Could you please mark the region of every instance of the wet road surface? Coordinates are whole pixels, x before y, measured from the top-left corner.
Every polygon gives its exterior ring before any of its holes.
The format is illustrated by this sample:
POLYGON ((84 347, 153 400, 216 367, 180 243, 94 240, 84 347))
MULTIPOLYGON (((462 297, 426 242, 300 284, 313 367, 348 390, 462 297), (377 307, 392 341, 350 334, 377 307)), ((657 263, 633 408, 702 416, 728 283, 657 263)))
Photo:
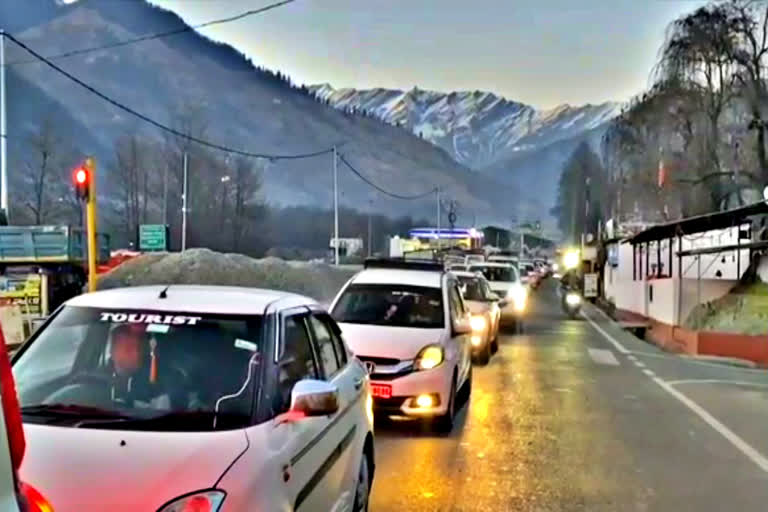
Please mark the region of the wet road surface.
POLYGON ((475 367, 472 394, 451 434, 445 437, 422 431, 417 423, 386 422, 376 425, 377 472, 371 502, 371 512, 426 511, 764 511, 768 506, 768 373, 670 356, 620 330, 592 308, 585 310, 590 319, 569 320, 561 314, 552 284, 533 295, 529 320, 523 335, 502 336, 500 350, 487 367, 475 367))

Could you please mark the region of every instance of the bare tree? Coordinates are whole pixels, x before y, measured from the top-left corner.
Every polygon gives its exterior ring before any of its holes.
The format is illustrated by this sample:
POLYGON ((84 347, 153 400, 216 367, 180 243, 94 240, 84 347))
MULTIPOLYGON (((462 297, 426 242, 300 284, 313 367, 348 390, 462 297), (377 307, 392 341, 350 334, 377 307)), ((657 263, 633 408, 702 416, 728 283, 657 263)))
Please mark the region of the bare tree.
POLYGON ((115 170, 114 174, 121 196, 125 232, 129 239, 137 238, 139 224, 149 222, 149 209, 154 200, 153 193, 157 188, 154 183, 155 169, 162 165, 157 149, 149 142, 142 139, 136 134, 120 136, 115 143, 115 170))
POLYGON ((233 180, 233 188, 232 235, 232 246, 234 251, 240 250, 245 235, 250 227, 264 214, 264 206, 257 196, 261 186, 261 176, 260 169, 253 160, 245 158, 236 159, 233 180))
POLYGON ((24 205, 31 213, 31 221, 38 225, 47 222, 54 216, 61 213, 61 208, 69 186, 69 169, 73 168, 77 163, 73 157, 73 152, 51 118, 45 118, 41 124, 39 130, 28 135, 25 140, 26 152, 27 157, 23 164, 26 172, 19 184, 24 205))

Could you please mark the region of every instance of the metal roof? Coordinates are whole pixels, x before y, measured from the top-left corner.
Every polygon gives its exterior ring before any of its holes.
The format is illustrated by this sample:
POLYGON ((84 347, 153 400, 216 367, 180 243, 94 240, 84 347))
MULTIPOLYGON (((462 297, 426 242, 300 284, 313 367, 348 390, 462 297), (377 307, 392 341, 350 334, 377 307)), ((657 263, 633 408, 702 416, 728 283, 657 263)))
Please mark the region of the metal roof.
POLYGON ((733 227, 745 223, 751 215, 768 214, 768 204, 762 201, 753 204, 729 210, 690 217, 665 223, 654 225, 628 238, 626 242, 636 244, 673 238, 679 235, 685 235, 733 227))
POLYGON ((165 289, 166 285, 119 288, 80 295, 68 301, 66 305, 111 309, 144 310, 222 314, 260 315, 264 313, 268 305, 279 300, 281 309, 316 304, 313 299, 286 292, 254 288, 219 286, 187 285, 169 285, 165 298, 160 298, 161 291, 165 289))

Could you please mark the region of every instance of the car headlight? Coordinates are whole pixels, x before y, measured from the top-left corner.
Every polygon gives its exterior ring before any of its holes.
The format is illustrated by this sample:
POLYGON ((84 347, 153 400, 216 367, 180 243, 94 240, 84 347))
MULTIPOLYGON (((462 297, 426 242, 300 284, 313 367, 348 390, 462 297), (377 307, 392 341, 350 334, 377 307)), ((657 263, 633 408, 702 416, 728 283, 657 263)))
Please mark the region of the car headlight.
POLYGON ((523 286, 515 286, 510 288, 507 294, 507 297, 512 300, 514 307, 516 311, 521 312, 525 310, 527 301, 527 289, 523 286))
POLYGON ((472 316, 470 320, 470 324, 472 331, 477 332, 481 332, 485 330, 486 324, 485 318, 482 316, 472 316))
POLYGON ((161 508, 158 512, 218 512, 226 495, 223 491, 215 490, 207 490, 198 492, 181 497, 161 508))
POLYGON ((414 360, 414 368, 418 370, 426 370, 434 368, 444 361, 444 351, 442 347, 438 345, 430 345, 423 348, 414 360))

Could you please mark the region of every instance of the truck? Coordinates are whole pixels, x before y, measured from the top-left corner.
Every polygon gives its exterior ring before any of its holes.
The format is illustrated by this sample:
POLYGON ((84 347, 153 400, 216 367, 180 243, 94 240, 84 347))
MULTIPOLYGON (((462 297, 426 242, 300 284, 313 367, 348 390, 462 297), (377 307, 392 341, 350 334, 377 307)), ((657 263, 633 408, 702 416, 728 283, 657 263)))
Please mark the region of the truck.
MULTIPOLYGON (((18 305, 23 315, 30 325, 34 321, 45 317, 68 299, 80 294, 87 283, 87 240, 86 231, 79 227, 64 225, 32 226, 0 226, 0 304, 18 305)), ((97 263, 106 263, 110 257, 110 240, 108 235, 97 233, 97 263)))

